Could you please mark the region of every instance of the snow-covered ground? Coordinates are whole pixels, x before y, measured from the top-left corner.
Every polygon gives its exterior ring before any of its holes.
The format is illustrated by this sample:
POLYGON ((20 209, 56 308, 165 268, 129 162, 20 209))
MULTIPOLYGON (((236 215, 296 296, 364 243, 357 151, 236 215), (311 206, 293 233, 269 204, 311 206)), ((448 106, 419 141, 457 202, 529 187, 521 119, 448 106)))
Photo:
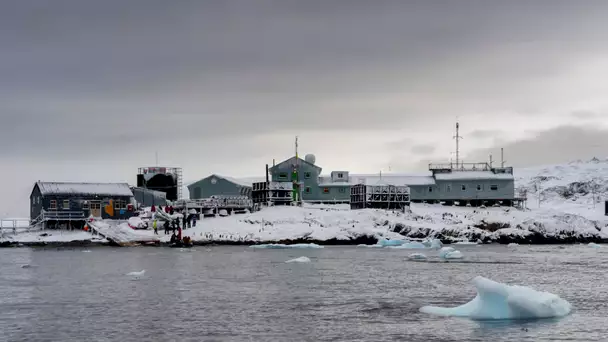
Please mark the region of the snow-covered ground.
MULTIPOLYGON (((608 240, 608 220, 604 215, 604 201, 608 192, 608 161, 595 159, 587 162, 579 161, 565 164, 515 170, 516 188, 527 189, 528 209, 504 208, 495 207, 485 208, 450 207, 438 205, 412 204, 410 211, 404 212, 368 209, 364 210, 350 210, 347 205, 306 205, 302 207, 271 207, 255 213, 203 219, 193 228, 184 230, 183 235, 192 237, 193 241, 245 241, 274 242, 284 240, 307 240, 324 241, 332 239, 351 240, 360 237, 370 237, 396 239, 407 237, 411 238, 436 237, 446 241, 471 241, 530 242, 538 243, 579 241, 583 242, 608 240)), ((139 230, 125 235, 137 237, 153 237, 152 230, 139 230)), ((13 239, 20 241, 30 241, 35 234, 16 234, 13 239)), ((171 235, 165 235, 163 229, 159 226, 160 241, 168 241, 171 235)), ((51 232, 52 236, 43 238, 48 239, 63 235, 58 232, 51 232)), ((89 233, 78 232, 83 239, 92 237, 89 233)), ((124 222, 119 230, 131 229, 124 222)))

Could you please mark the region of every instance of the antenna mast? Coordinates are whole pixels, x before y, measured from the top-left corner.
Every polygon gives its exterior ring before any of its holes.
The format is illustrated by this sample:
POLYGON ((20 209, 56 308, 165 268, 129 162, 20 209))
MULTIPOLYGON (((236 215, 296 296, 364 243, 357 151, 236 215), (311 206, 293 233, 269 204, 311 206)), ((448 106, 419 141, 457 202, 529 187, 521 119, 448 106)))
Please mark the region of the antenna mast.
POLYGON ((501 168, 504 168, 505 161, 504 160, 504 148, 501 148, 501 168))
POLYGON ((458 169, 459 165, 459 140, 463 138, 459 134, 459 124, 460 123, 456 122, 456 135, 453 137, 456 141, 456 166, 458 169))

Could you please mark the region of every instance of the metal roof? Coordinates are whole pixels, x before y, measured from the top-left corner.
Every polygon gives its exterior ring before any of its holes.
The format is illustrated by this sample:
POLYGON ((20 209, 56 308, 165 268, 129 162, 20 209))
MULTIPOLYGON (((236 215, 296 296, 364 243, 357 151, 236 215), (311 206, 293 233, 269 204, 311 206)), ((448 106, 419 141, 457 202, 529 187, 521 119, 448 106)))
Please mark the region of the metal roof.
POLYGON ((60 182, 36 182, 42 195, 46 195, 53 194, 58 195, 69 194, 92 195, 128 196, 130 197, 134 195, 127 183, 82 183, 60 182))
POLYGON ((514 178, 512 174, 506 173, 496 173, 489 171, 455 171, 448 173, 436 173, 435 176, 436 180, 513 180, 514 178))
POLYGON ((434 185, 435 183, 433 176, 426 174, 411 174, 383 173, 382 175, 378 174, 350 174, 350 184, 381 185, 409 186, 414 185, 434 185))

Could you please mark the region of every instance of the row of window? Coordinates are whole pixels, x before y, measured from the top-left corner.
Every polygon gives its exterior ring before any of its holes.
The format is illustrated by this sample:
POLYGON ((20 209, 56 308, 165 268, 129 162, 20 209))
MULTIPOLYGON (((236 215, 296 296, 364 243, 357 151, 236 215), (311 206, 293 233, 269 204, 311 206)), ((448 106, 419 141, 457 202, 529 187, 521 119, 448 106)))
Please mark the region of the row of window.
MULTIPOLYGON (((278 176, 279 180, 287 180, 288 178, 289 173, 285 172, 281 172, 278 176)), ((311 177, 311 172, 304 172, 304 178, 306 179, 310 179, 311 177)), ((337 173, 337 178, 339 179, 343 179, 344 177, 344 173, 337 173)))
MULTIPOLYGON (((338 192, 340 193, 344 193, 346 192, 346 188, 344 187, 338 187, 338 192)), ((323 189, 323 193, 328 194, 330 193, 330 188, 326 187, 324 188, 323 189)), ((307 193, 311 193, 311 187, 305 187, 304 192, 307 193)))
MULTIPOLYGON (((497 191, 498 189, 498 185, 490 185, 490 190, 493 191, 497 191)), ((481 184, 477 184, 476 186, 476 190, 478 191, 482 191, 483 190, 483 186, 481 184)), ((462 184, 461 187, 461 191, 465 191, 467 190, 467 186, 464 184, 462 184)), ((435 187, 431 186, 428 187, 428 192, 430 193, 434 191, 435 187)), ((447 185, 446 188, 446 192, 451 192, 451 185, 447 185)))
MULTIPOLYGON (((119 210, 123 209, 127 209, 128 202, 124 200, 114 200, 114 209, 119 210)), ((53 210, 57 210, 58 206, 57 200, 51 200, 50 203, 49 209, 53 210)), ((69 210, 70 208, 70 201, 68 200, 63 200, 62 207, 63 210, 69 210)), ((89 209, 89 202, 86 201, 82 203, 82 209, 87 210, 89 209)))

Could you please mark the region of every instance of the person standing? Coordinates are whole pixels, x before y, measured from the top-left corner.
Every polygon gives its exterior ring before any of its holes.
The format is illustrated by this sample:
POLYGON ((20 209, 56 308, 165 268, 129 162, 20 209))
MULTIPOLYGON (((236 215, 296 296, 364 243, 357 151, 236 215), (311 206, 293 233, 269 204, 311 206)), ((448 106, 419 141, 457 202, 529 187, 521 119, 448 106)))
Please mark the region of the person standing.
POLYGON ((153 222, 153 230, 155 235, 158 235, 157 226, 157 221, 156 218, 153 222))

